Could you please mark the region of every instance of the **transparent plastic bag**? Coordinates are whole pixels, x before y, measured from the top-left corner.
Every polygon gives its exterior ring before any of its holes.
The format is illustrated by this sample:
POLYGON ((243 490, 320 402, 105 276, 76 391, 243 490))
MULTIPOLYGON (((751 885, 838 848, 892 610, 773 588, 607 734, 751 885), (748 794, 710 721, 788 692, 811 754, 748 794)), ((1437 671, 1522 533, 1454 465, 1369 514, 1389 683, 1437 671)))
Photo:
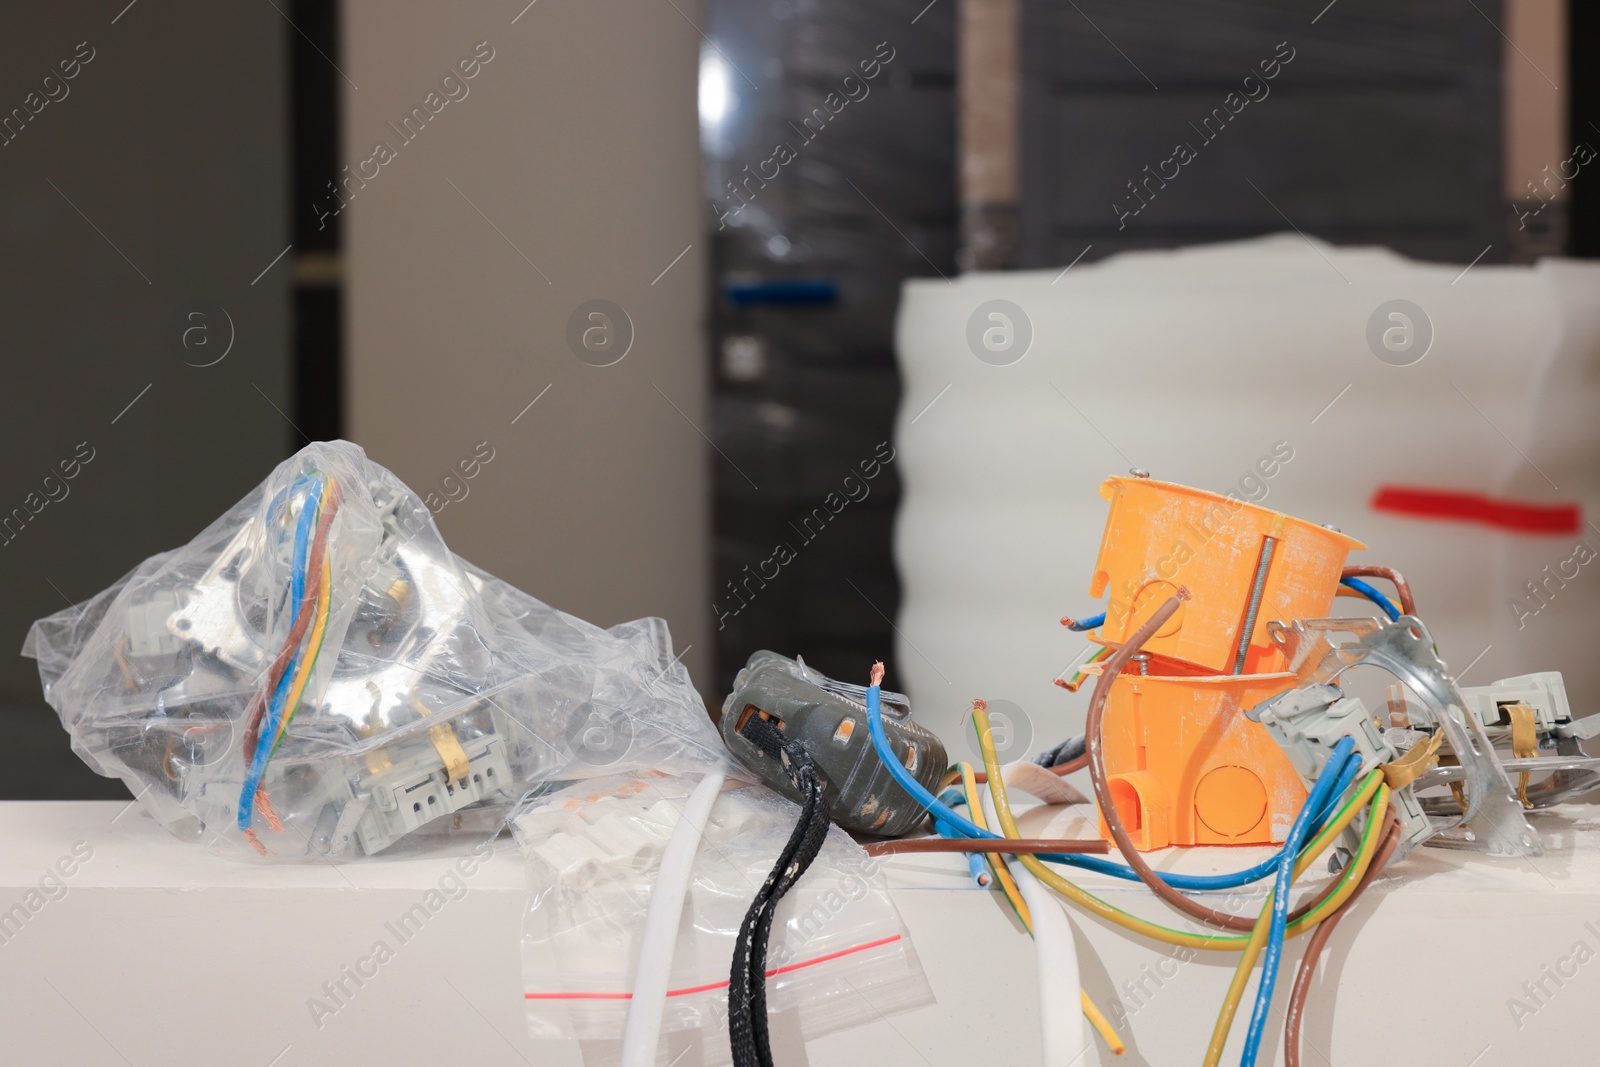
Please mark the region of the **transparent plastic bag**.
MULTIPOLYGON (((525 993, 529 1032, 537 1038, 594 1041, 586 1061, 593 1067, 617 1051, 626 1020, 645 918, 664 850, 696 778, 632 773, 589 782, 524 802, 512 815, 511 826, 526 856, 532 898, 522 934, 525 993)), ((768 1008, 775 1013, 794 1011, 806 1040, 934 1002, 933 996, 876 861, 835 825, 812 866, 778 905, 768 956, 768 1008)), ((713 807, 696 856, 673 957, 662 1032, 697 1031, 705 1063, 728 1061, 727 1000, 735 941, 746 912, 794 828, 800 808, 767 788, 730 777, 713 807)))
POLYGON ((457 558, 448 550, 421 498, 351 443, 310 444, 184 547, 151 557, 97 597, 34 623, 23 652, 37 659, 46 698, 60 715, 75 750, 98 774, 122 778, 153 816, 179 836, 208 841, 214 848, 295 860, 368 854, 448 836, 485 836, 496 831, 515 800, 532 789, 630 768, 688 768, 720 762, 723 747, 660 619, 643 619, 604 630, 562 613, 457 558))

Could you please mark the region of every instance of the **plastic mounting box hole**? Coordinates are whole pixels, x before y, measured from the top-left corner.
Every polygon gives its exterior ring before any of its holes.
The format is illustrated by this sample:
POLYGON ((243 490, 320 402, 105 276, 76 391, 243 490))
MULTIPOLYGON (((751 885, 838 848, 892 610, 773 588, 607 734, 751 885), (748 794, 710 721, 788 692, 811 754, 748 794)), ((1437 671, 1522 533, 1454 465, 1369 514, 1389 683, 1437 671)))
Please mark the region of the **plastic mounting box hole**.
POLYGON ((1225 838, 1235 839, 1244 835, 1256 827, 1266 813, 1268 801, 1267 792, 1260 779, 1254 772, 1239 766, 1226 765, 1214 768, 1206 773, 1197 784, 1194 798, 1195 814, 1208 829, 1225 838))
MULTIPOLYGON (((1127 614, 1126 633, 1130 636, 1140 626, 1163 604, 1178 593, 1178 587, 1170 582, 1158 579, 1149 582, 1142 587, 1135 596, 1127 614)), ((1187 601, 1181 601, 1178 609, 1156 633, 1152 635, 1152 640, 1173 636, 1182 627, 1187 601)))
POLYGON ((1126 829, 1131 833, 1143 829, 1143 808, 1137 792, 1133 786, 1123 780, 1112 780, 1109 784, 1112 801, 1126 829))

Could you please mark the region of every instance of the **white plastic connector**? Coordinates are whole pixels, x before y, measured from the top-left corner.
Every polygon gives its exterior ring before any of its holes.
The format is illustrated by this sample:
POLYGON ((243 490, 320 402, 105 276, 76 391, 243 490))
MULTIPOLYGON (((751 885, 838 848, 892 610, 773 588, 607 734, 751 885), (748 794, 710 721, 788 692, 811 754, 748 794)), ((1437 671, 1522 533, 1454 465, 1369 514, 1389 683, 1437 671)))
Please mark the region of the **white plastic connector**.
POLYGON ((509 787, 513 781, 503 738, 493 733, 460 742, 469 762, 468 772, 457 781, 447 780, 445 768, 434 748, 426 742, 384 749, 394 764, 372 775, 362 784, 373 800, 356 829, 356 837, 364 854, 370 855, 389 847, 393 842, 434 819, 457 812, 509 787))
POLYGON ((532 844, 550 837, 557 833, 585 834, 587 825, 576 813, 560 810, 540 810, 519 816, 514 823, 515 831, 520 838, 532 844))
POLYGON ((681 819, 684 800, 664 800, 651 804, 640 813, 638 821, 650 827, 651 832, 670 836, 672 830, 681 819))
MULTIPOLYGON (((1336 744, 1347 736, 1353 741, 1354 751, 1361 756, 1363 771, 1395 759, 1399 753, 1360 698, 1344 696, 1338 686, 1319 684, 1290 690, 1247 711, 1247 717, 1266 726, 1307 783, 1320 777, 1336 744)), ((1433 834, 1432 825, 1410 787, 1392 792, 1390 803, 1403 828, 1402 856, 1433 834)))
POLYGON ((1354 750, 1361 755, 1364 770, 1393 759, 1398 754, 1384 737, 1364 703, 1358 698, 1344 696, 1337 686, 1316 683, 1305 688, 1290 690, 1247 711, 1248 717, 1267 726, 1302 777, 1309 782, 1317 780, 1336 744, 1348 735, 1354 743, 1354 750))
POLYGON ((658 861, 665 846, 666 836, 658 838, 642 831, 637 824, 616 814, 609 814, 590 827, 590 839, 608 856, 628 863, 637 868, 653 867, 658 861))
POLYGON ((127 655, 134 658, 168 658, 177 654, 184 644, 184 637, 169 628, 169 620, 184 606, 176 590, 159 590, 142 602, 130 605, 126 611, 127 655))
POLYGON ((725 839, 733 839, 752 831, 762 824, 762 813, 751 804, 721 806, 712 812, 711 822, 719 837, 725 839))
POLYGON ((1559 725, 1571 723, 1572 717, 1563 678, 1560 672, 1539 672, 1501 680, 1484 686, 1462 687, 1461 691, 1468 705, 1467 709, 1487 729, 1509 724, 1502 717, 1501 707, 1512 704, 1522 704, 1533 708, 1538 732, 1544 734, 1555 731, 1559 725))
POLYGON ((607 858, 605 853, 587 838, 564 832, 558 832, 531 846, 529 852, 554 869, 564 884, 580 889, 593 883, 607 858))

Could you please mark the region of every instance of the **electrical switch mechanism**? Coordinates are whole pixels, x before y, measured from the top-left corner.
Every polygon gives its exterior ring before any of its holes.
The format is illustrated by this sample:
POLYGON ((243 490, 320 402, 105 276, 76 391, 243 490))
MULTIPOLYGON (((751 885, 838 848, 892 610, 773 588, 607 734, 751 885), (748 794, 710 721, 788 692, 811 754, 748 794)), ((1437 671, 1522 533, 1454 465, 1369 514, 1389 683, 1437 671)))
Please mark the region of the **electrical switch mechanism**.
MULTIPOLYGON (((1265 725, 1303 778, 1311 783, 1320 778, 1337 743, 1349 737, 1362 761, 1363 774, 1374 767, 1392 763, 1402 756, 1360 698, 1346 696, 1337 685, 1319 683, 1281 693, 1246 711, 1247 718, 1265 725)), ((1396 862, 1436 832, 1415 793, 1413 781, 1402 786, 1393 782, 1390 806, 1402 826, 1402 836, 1396 854, 1396 862)), ((1344 831, 1343 846, 1353 853, 1360 842, 1359 827, 1353 824, 1344 831)), ((1418 751, 1419 759, 1432 755, 1432 751, 1418 751)), ((1437 746, 1422 742, 1430 750, 1437 746)))

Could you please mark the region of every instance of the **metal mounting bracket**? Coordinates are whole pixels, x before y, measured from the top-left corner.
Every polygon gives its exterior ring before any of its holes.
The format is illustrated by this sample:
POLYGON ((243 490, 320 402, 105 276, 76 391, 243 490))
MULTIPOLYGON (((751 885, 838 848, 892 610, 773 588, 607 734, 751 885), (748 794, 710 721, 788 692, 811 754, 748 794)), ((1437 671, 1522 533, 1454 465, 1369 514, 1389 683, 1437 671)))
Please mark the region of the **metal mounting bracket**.
POLYGON ((1539 856, 1543 851, 1540 835, 1527 821, 1509 778, 1480 723, 1466 711, 1467 701, 1433 648, 1433 640, 1424 623, 1414 616, 1404 615, 1392 621, 1369 618, 1298 620, 1288 623, 1268 622, 1270 639, 1286 652, 1299 686, 1335 682, 1346 670, 1359 665, 1378 666, 1396 677, 1420 697, 1443 732, 1461 767, 1466 804, 1459 822, 1435 835, 1429 844, 1483 851, 1493 854, 1539 856))

